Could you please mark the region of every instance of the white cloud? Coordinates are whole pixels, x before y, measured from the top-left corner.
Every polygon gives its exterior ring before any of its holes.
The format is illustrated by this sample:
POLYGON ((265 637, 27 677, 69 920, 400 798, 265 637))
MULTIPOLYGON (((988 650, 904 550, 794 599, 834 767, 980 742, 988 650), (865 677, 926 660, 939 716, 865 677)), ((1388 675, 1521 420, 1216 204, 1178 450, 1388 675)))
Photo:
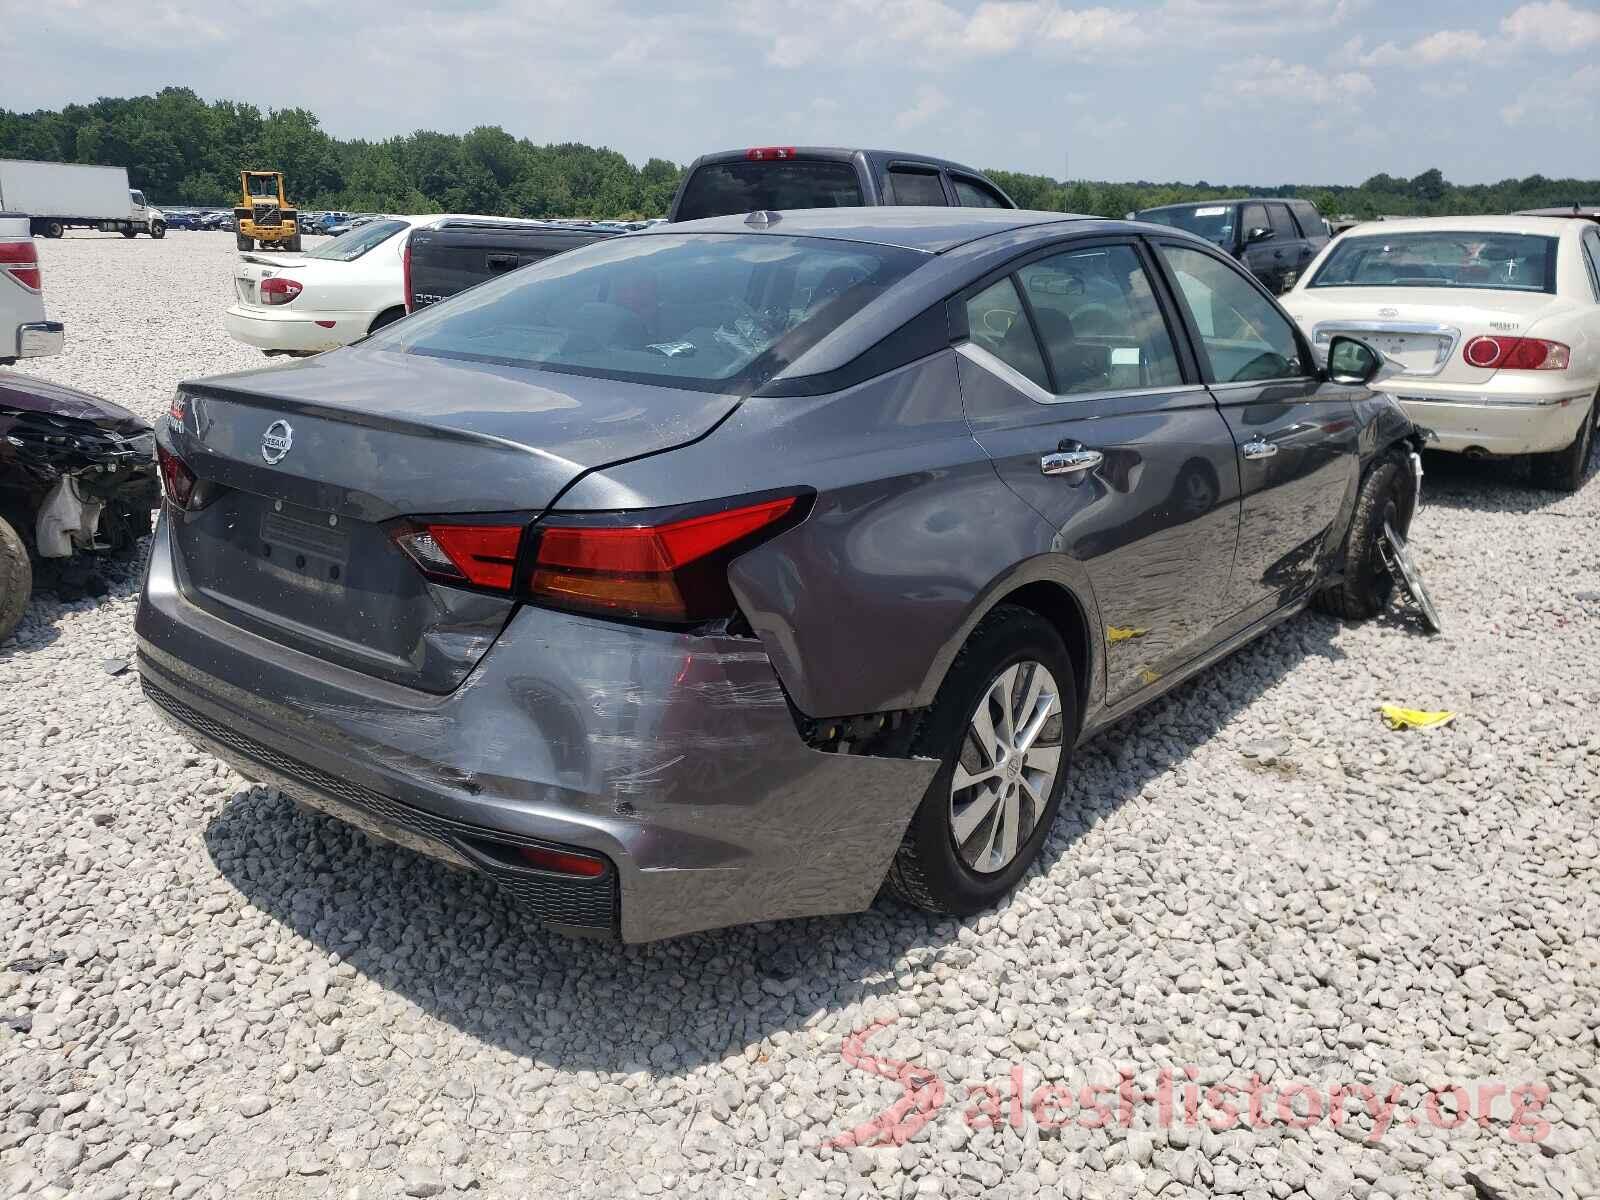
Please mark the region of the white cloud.
POLYGON ((922 126, 945 111, 949 105, 948 99, 942 90, 931 85, 924 84, 918 88, 914 104, 896 115, 894 123, 897 130, 906 131, 922 126))
POLYGON ((1577 69, 1565 79, 1553 82, 1547 80, 1524 92, 1502 111, 1502 117, 1507 125, 1531 124, 1536 125, 1547 123, 1553 118, 1588 114, 1592 112, 1600 98, 1600 65, 1591 64, 1577 69))
POLYGON ((1449 62, 1478 60, 1484 58, 1490 44, 1481 34, 1467 30, 1440 30, 1403 47, 1391 41, 1382 44, 1365 57, 1364 65, 1380 67, 1405 67, 1434 66, 1449 62))
POLYGON ((1300 63, 1291 64, 1276 58, 1257 57, 1233 68, 1232 90, 1236 96, 1268 99, 1291 104, 1316 105, 1341 104, 1356 105, 1376 91, 1370 76, 1358 71, 1343 72, 1325 71, 1300 63))
POLYGON ((1501 22, 1502 31, 1514 42, 1528 44, 1552 53, 1562 54, 1579 52, 1600 43, 1600 12, 1576 7, 1566 0, 1545 0, 1545 2, 1521 5, 1501 22))

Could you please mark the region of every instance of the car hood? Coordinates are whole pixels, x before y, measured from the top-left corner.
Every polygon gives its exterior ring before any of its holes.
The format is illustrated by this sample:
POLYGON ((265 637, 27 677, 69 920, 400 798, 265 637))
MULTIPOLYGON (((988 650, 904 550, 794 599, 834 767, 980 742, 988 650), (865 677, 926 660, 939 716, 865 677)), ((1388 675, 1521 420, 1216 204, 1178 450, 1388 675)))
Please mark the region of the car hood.
POLYGON ((133 437, 150 430, 150 425, 132 412, 114 403, 88 393, 63 385, 28 376, 0 373, 0 409, 53 415, 68 419, 89 422, 100 428, 127 437, 133 437))

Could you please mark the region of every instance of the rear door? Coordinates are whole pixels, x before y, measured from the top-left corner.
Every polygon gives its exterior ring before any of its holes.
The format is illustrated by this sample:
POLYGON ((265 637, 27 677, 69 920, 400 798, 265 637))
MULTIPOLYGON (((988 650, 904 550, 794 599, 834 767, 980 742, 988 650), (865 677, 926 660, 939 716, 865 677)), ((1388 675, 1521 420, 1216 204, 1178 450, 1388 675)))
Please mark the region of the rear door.
POLYGON ((1156 252, 1181 303, 1203 374, 1238 447, 1238 472, 1243 496, 1238 549, 1226 606, 1236 624, 1243 626, 1306 594, 1337 549, 1345 505, 1353 498, 1360 474, 1354 399, 1364 391, 1323 381, 1300 331, 1263 289, 1224 257, 1187 243, 1157 239, 1156 252))
POLYGON ((1272 240, 1274 271, 1274 278, 1268 286, 1276 294, 1282 294, 1292 286, 1301 268, 1310 260, 1310 245, 1302 234, 1287 204, 1275 203, 1266 206, 1274 236, 1272 240))
POLYGON ((1108 703, 1116 703, 1148 687, 1208 645, 1222 612, 1238 531, 1237 459, 1227 426, 1203 385, 1145 253, 1134 238, 1069 243, 1034 253, 970 289, 952 304, 952 325, 966 334, 957 348, 963 400, 974 435, 1006 483, 1060 532, 1058 551, 1086 565, 1102 617, 1108 703))

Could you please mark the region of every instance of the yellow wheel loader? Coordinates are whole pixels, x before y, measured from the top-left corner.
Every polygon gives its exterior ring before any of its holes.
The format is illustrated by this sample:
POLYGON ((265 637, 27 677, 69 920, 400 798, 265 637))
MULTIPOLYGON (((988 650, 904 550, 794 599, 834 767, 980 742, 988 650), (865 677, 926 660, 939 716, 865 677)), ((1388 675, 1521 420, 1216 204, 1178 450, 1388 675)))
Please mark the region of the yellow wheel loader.
POLYGON ((296 252, 301 251, 301 234, 296 210, 287 201, 284 190, 284 178, 281 172, 243 170, 241 174, 241 202, 234 210, 236 226, 236 243, 239 250, 250 251, 257 247, 296 252))

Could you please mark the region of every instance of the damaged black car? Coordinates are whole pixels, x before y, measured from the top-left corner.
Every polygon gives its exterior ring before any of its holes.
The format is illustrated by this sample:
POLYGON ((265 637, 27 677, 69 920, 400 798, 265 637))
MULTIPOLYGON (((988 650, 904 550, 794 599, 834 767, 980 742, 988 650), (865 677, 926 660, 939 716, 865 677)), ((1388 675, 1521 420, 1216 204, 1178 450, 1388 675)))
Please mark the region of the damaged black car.
POLYGON ((87 393, 35 378, 0 373, 0 642, 9 636, 20 621, 29 600, 37 566, 51 568, 61 590, 82 595, 104 592, 93 556, 131 554, 150 531, 152 509, 160 502, 152 427, 127 409, 87 393))

